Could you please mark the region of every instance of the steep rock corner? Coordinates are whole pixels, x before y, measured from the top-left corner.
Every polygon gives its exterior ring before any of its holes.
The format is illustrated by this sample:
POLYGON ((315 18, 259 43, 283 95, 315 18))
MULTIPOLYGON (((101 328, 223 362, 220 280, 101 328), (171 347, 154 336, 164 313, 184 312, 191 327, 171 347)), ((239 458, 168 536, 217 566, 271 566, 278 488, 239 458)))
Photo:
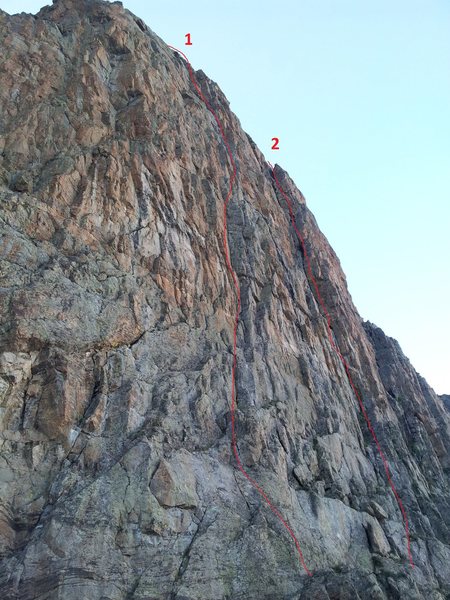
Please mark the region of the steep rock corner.
POLYGON ((266 491, 293 528, 314 577, 306 577, 289 536, 237 469, 230 448, 230 383, 235 297, 222 250, 223 208, 230 173, 227 155, 215 120, 197 94, 183 59, 119 2, 58 0, 35 15, 0 13, 0 153, 1 282, 0 287, 0 411, 2 444, 0 454, 0 596, 12 600, 94 600, 345 599, 444 599, 450 596, 449 463, 450 419, 448 397, 438 397, 407 361, 397 342, 357 315, 339 262, 293 181, 278 165, 275 172, 293 202, 322 297, 333 322, 333 335, 347 360, 409 516, 414 569, 409 569, 402 516, 342 364, 328 342, 326 322, 306 270, 305 259, 264 157, 240 125, 219 87, 200 71, 195 74, 202 91, 221 120, 239 172, 227 214, 231 262, 240 282, 242 305, 238 333, 237 418, 239 454, 246 469, 266 491))

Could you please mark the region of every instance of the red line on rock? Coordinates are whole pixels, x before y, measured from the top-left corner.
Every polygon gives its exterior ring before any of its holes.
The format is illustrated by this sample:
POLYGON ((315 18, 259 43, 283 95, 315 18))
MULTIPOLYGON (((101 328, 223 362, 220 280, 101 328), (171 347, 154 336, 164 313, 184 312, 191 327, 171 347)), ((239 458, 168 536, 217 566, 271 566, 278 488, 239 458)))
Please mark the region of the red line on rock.
POLYGON ((188 59, 184 53, 178 49, 169 45, 169 47, 179 53, 185 60, 187 65, 190 78, 199 96, 213 116, 217 124, 228 154, 232 168, 232 173, 229 182, 228 192, 224 202, 223 213, 224 224, 223 233, 223 242, 225 259, 228 270, 232 278, 236 294, 237 300, 233 336, 233 360, 231 378, 231 444, 233 453, 239 470, 262 497, 273 513, 283 525, 291 537, 297 550, 302 566, 308 575, 312 576, 311 572, 306 566, 301 548, 297 538, 289 525, 264 491, 252 478, 246 471, 243 466, 238 453, 235 417, 236 405, 236 383, 235 385, 237 362, 237 331, 239 323, 239 316, 241 308, 241 299, 239 282, 231 264, 227 238, 227 207, 233 192, 233 188, 237 175, 237 171, 236 166, 230 146, 225 134, 223 126, 216 113, 204 95, 196 80, 193 69, 188 59))
POLYGON ((349 366, 346 360, 343 356, 332 335, 332 323, 330 315, 325 305, 316 280, 314 276, 309 255, 307 251, 304 238, 297 226, 291 201, 289 197, 283 189, 276 175, 274 167, 269 163, 277 187, 286 201, 292 225, 300 242, 305 260, 310 281, 312 282, 319 303, 327 322, 327 328, 328 338, 333 349, 337 354, 345 369, 349 383, 357 399, 369 430, 373 438, 383 463, 387 478, 401 512, 404 521, 409 562, 412 568, 414 567, 410 544, 409 525, 407 515, 400 497, 392 480, 388 462, 383 452, 363 403, 362 398, 355 385, 351 376, 349 366))

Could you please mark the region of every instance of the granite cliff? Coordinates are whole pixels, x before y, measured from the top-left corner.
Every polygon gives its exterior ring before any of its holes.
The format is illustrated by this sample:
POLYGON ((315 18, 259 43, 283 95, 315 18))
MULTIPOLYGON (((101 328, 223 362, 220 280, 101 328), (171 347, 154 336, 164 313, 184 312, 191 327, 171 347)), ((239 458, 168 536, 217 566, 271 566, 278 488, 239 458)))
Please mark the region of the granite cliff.
POLYGON ((288 174, 276 166, 276 174, 294 204, 321 295, 333 321, 333 335, 347 360, 409 518, 414 569, 408 565, 403 518, 342 364, 328 341, 326 322, 306 270, 304 257, 282 198, 263 155, 241 127, 219 87, 199 70, 194 77, 222 122, 236 162, 237 177, 227 215, 231 260, 240 282, 242 306, 238 331, 237 422, 239 454, 247 471, 262 486, 293 528, 313 577, 306 576, 285 529, 238 470, 230 448, 230 383, 235 294, 223 255, 223 203, 230 177, 229 160, 214 118, 196 92, 183 59, 118 2, 58 0, 35 15, 0 15, 0 431, 0 597, 9 600, 202 600, 443 599, 450 597, 449 397, 439 397, 415 371, 396 342, 371 323, 362 320, 352 302, 339 261, 288 174))

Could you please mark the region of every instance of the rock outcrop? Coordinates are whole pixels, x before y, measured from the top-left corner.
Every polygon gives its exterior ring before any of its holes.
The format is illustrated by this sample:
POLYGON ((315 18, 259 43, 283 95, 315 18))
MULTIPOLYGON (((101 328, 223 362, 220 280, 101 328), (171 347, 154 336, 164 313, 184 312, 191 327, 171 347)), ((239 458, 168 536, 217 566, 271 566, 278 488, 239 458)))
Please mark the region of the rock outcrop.
POLYGON ((222 122, 239 171, 227 215, 231 261, 241 284, 242 308, 238 332, 237 421, 240 456, 246 468, 291 524, 314 576, 309 578, 300 565, 290 536, 236 467, 230 448, 230 386, 235 295, 222 250, 223 206, 230 175, 227 154, 214 119, 194 89, 184 61, 117 1, 59 0, 34 16, 0 14, 0 214, 1 222, 0 341, 0 409, 2 440, 0 459, 0 596, 5 599, 180 600, 418 599, 443 600, 450 595, 449 400, 437 396, 412 367, 397 343, 373 325, 362 321, 351 300, 340 264, 290 177, 278 166, 275 173, 294 203, 320 290, 333 322, 333 334, 352 371, 409 518, 414 569, 409 568, 401 513, 342 364, 328 342, 327 329, 285 207, 263 155, 243 130, 220 89, 199 70, 196 74, 200 87, 222 122))

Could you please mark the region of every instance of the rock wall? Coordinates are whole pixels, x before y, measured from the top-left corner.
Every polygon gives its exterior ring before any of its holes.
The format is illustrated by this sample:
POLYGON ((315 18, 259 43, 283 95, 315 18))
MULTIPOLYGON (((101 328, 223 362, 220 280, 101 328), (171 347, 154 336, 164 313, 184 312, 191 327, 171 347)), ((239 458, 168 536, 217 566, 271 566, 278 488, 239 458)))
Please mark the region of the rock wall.
POLYGON ((351 300, 340 264, 290 177, 278 166, 275 173, 294 203, 320 291, 332 319, 334 338, 348 361, 409 518, 414 569, 408 566, 403 518, 341 362, 328 341, 326 322, 318 305, 287 210, 263 155, 244 132, 219 87, 198 70, 195 78, 223 124, 237 165, 238 176, 227 214, 231 261, 241 284, 242 308, 238 332, 237 419, 240 456, 247 471, 262 485, 296 533, 313 577, 306 576, 287 532, 235 466, 230 447, 230 387, 235 296, 222 251, 223 209, 230 173, 226 150, 214 119, 196 93, 183 60, 118 2, 59 0, 34 16, 0 14, 1 61, 0 66, 0 257, 0 409, 2 440, 0 459, 0 596, 6 599, 179 600, 422 599, 442 600, 450 595, 449 410, 412 367, 397 343, 372 324, 363 322, 351 300))

